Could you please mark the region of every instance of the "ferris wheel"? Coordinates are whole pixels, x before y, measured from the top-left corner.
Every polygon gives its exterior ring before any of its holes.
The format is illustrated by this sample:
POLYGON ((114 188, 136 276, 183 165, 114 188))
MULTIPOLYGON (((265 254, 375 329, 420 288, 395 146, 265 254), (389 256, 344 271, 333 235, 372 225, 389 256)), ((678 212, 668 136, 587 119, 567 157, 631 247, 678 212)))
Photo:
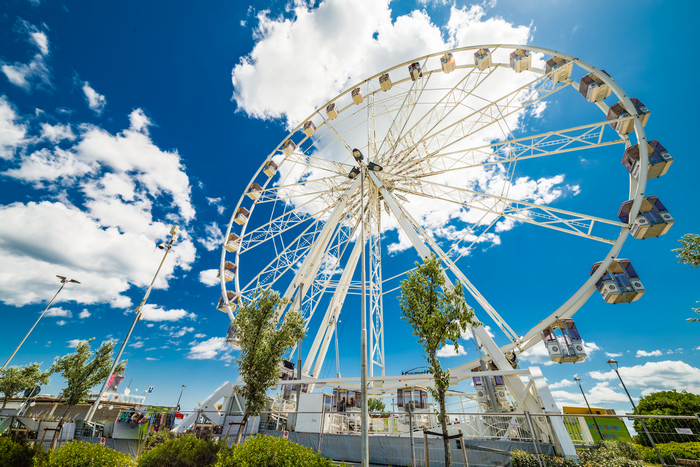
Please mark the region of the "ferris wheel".
MULTIPOLYGON (((664 234, 674 221, 657 196, 645 196, 647 179, 663 175, 673 160, 657 140, 648 141, 643 130, 650 113, 640 100, 629 98, 606 72, 568 54, 538 47, 496 44, 462 48, 426 55, 391 67, 353 86, 326 103, 295 128, 264 160, 238 201, 226 231, 220 266, 222 294, 218 308, 233 318, 240 303, 253 299, 260 288, 273 288, 305 315, 308 331, 302 374, 318 379, 340 318, 358 314, 363 266, 369 317, 369 375, 384 376, 388 365, 384 337, 400 325, 396 314, 399 283, 420 259, 433 255, 440 259, 451 282, 461 281, 479 320, 493 329, 494 336, 482 325, 470 330, 493 369, 513 368, 518 356, 543 340, 555 362, 580 361, 586 355, 572 317, 597 289, 608 303, 636 301, 645 291, 630 261, 618 256, 627 237, 646 238, 664 234), (541 301, 540 316, 518 312, 522 301, 541 301), (542 262, 549 277, 530 274, 519 262, 542 262), (498 253, 506 243, 521 255, 498 253)), ((453 376, 464 379, 480 362, 476 358, 453 369, 453 376)))

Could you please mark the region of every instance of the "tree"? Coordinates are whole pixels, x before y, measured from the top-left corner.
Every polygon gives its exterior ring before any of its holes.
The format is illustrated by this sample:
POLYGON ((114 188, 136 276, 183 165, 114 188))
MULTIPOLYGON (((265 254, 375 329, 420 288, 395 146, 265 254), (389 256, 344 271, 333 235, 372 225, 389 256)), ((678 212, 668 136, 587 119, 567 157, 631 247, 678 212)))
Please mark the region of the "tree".
POLYGON ((283 302, 277 292, 267 289, 259 292, 257 299, 242 306, 233 320, 232 325, 240 347, 239 357, 234 359, 238 366, 239 373, 242 377, 244 384, 235 388, 236 392, 245 398, 245 410, 236 439, 236 444, 240 442, 246 423, 250 415, 257 416, 267 403, 267 391, 279 381, 282 358, 297 342, 305 336, 304 321, 300 313, 294 310, 287 311, 280 323, 278 319, 278 309, 283 302))
POLYGON ((381 399, 369 398, 368 401, 368 411, 371 412, 384 412, 386 408, 385 404, 381 399))
POLYGON ((13 366, 0 371, 0 391, 5 395, 0 412, 3 411, 8 400, 20 392, 34 388, 38 384, 48 384, 51 371, 47 371, 43 372, 39 370, 40 363, 33 363, 23 367, 13 366))
MULTIPOLYGON (((679 263, 687 264, 695 268, 700 266, 700 235, 696 234, 686 234, 678 241, 683 245, 679 248, 671 250, 676 253, 679 259, 679 263)), ((688 318, 687 321, 694 322, 700 322, 700 318, 688 318)), ((692 308, 693 312, 700 314, 700 308, 692 308)))
MULTIPOLYGON (((103 382, 108 377, 113 361, 112 353, 115 345, 109 341, 103 342, 99 348, 93 352, 90 345, 94 338, 84 341, 80 341, 76 347, 76 351, 61 357, 56 357, 50 371, 58 373, 65 379, 66 385, 61 394, 67 406, 66 412, 71 407, 86 401, 90 389, 103 382)), ((114 371, 124 371, 127 362, 122 360, 114 371)))
POLYGON ((447 427, 445 394, 449 386, 449 370, 443 370, 436 354, 448 341, 454 343, 455 353, 459 350, 459 340, 463 331, 469 325, 478 325, 472 309, 466 305, 463 294, 463 289, 459 281, 455 287, 449 287, 438 259, 433 256, 424 260, 422 265, 416 263, 417 269, 408 273, 408 279, 402 281, 401 286, 402 293, 399 298, 402 318, 411 325, 414 335, 419 338, 425 352, 425 357, 431 368, 435 386, 429 389, 433 398, 439 402, 439 419, 442 427, 446 466, 451 466, 451 457, 447 427))
MULTIPOLYGON (((637 406, 638 413, 642 415, 684 415, 693 416, 700 412, 700 395, 695 394, 684 391, 679 392, 673 390, 655 392, 641 397, 637 406)), ((662 435, 663 442, 691 442, 700 440, 695 434, 700 433, 700 422, 683 420, 680 426, 678 420, 670 419, 651 418, 644 420, 650 433, 662 435), (694 435, 677 434, 675 428, 690 428, 694 435)), ((643 433, 640 419, 634 419, 634 428, 639 433, 643 433)), ((647 446, 650 444, 646 436, 638 436, 640 443, 647 446)))

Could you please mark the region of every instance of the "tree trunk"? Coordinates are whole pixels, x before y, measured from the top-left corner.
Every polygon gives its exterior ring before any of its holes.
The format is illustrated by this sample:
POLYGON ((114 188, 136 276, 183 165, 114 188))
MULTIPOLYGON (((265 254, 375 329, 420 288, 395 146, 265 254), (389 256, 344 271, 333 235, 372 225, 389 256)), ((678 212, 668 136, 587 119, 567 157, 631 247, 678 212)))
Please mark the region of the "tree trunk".
POLYGON ((2 408, 1 406, 0 408, 0 413, 5 409, 7 401, 9 397, 6 396, 3 400, 2 408))
POLYGON ((446 415, 445 396, 445 391, 439 390, 439 399, 440 406, 441 422, 443 437, 444 448, 445 458, 445 467, 451 467, 451 456, 450 441, 448 436, 446 415))
POLYGON ((240 444, 246 424, 249 417, 249 412, 247 409, 244 413, 244 414, 243 418, 239 426, 239 429, 236 438, 235 442, 236 444, 240 444))

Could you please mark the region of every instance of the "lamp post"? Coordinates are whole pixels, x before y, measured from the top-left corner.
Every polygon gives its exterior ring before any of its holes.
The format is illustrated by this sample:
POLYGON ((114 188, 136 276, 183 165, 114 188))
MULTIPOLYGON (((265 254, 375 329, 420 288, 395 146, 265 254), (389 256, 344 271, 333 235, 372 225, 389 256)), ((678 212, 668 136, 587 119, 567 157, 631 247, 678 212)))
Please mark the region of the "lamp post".
POLYGON ((38 323, 44 315, 63 288, 66 283, 73 283, 80 284, 80 282, 76 280, 67 278, 63 276, 57 275, 61 282, 61 286, 55 294, 45 309, 23 339, 5 363, 0 370, 4 370, 10 362, 20 348, 29 336, 38 323))
POLYGON ((595 425, 601 440, 605 439, 604 438, 599 426, 594 416, 590 406, 587 400, 587 398, 582 388, 581 382, 580 378, 576 377, 574 377, 574 381, 576 381, 580 389, 586 403, 586 404, 590 414, 591 413, 594 425, 595 425))
MULTIPOLYGON (((634 414, 638 415, 637 409, 624 383, 618 370, 618 362, 611 358, 607 362, 616 373, 625 391, 632 406, 633 406, 634 414)), ((662 465, 665 467, 666 465, 651 436, 646 425, 642 419, 639 420, 644 430, 662 465)))
POLYGON ((179 412, 180 408, 180 402, 182 394, 186 385, 183 384, 181 387, 181 391, 177 402, 177 409, 179 412))
POLYGON ((109 378, 114 372, 119 362, 124 349, 137 322, 142 319, 142 309, 146 302, 150 294, 152 288, 170 250, 177 238, 178 226, 172 226, 170 230, 170 239, 168 243, 159 245, 158 248, 164 250, 164 255, 148 288, 140 304, 136 309, 135 317, 115 359, 108 375, 104 382, 99 394, 91 408, 86 415, 85 422, 90 422, 101 400, 101 398, 107 389, 109 378))

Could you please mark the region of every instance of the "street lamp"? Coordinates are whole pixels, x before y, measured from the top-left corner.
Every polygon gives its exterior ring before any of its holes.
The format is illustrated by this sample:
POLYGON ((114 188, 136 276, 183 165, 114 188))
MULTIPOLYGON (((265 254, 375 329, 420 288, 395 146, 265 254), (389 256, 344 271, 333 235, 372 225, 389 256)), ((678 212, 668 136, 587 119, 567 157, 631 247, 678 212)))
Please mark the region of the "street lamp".
POLYGON ((594 425, 595 425, 601 440, 605 439, 604 438, 599 426, 594 416, 590 406, 587 400, 587 398, 582 388, 581 382, 580 378, 576 377, 574 377, 574 381, 576 381, 580 389, 585 401, 589 411, 589 413, 591 413, 594 425))
POLYGON ((183 384, 181 387, 181 391, 177 402, 177 409, 179 412, 180 408, 180 402, 182 394, 186 385, 183 384))
MULTIPOLYGON (((637 409, 624 383, 618 370, 618 362, 611 358, 607 362, 616 373, 627 395, 629 400, 633 407, 634 413, 635 415, 639 415, 637 409)), ((662 465, 665 467, 666 465, 651 436, 643 419, 640 419, 640 422, 647 436, 659 459, 662 465)))
MULTIPOLYGON (((164 255, 150 285, 149 286, 140 304, 135 310, 136 312, 135 317, 109 372, 107 377, 104 382, 99 394, 91 408, 86 415, 85 422, 90 422, 108 386, 109 378, 115 371, 125 347, 136 324, 136 322, 142 319, 142 309, 146 302, 150 294, 152 288, 170 250, 173 244, 177 240, 178 226, 173 225, 170 230, 170 239, 168 243, 159 245, 158 248, 164 250, 164 255)), ((93 431, 94 434, 94 426, 93 431)))
POLYGON ((73 279, 69 279, 64 276, 57 275, 61 282, 61 286, 55 294, 43 312, 42 312, 37 320, 23 339, 5 363, 0 370, 4 370, 20 348, 29 336, 35 327, 44 315, 65 285, 67 283, 73 283, 80 284, 80 282, 73 279))

